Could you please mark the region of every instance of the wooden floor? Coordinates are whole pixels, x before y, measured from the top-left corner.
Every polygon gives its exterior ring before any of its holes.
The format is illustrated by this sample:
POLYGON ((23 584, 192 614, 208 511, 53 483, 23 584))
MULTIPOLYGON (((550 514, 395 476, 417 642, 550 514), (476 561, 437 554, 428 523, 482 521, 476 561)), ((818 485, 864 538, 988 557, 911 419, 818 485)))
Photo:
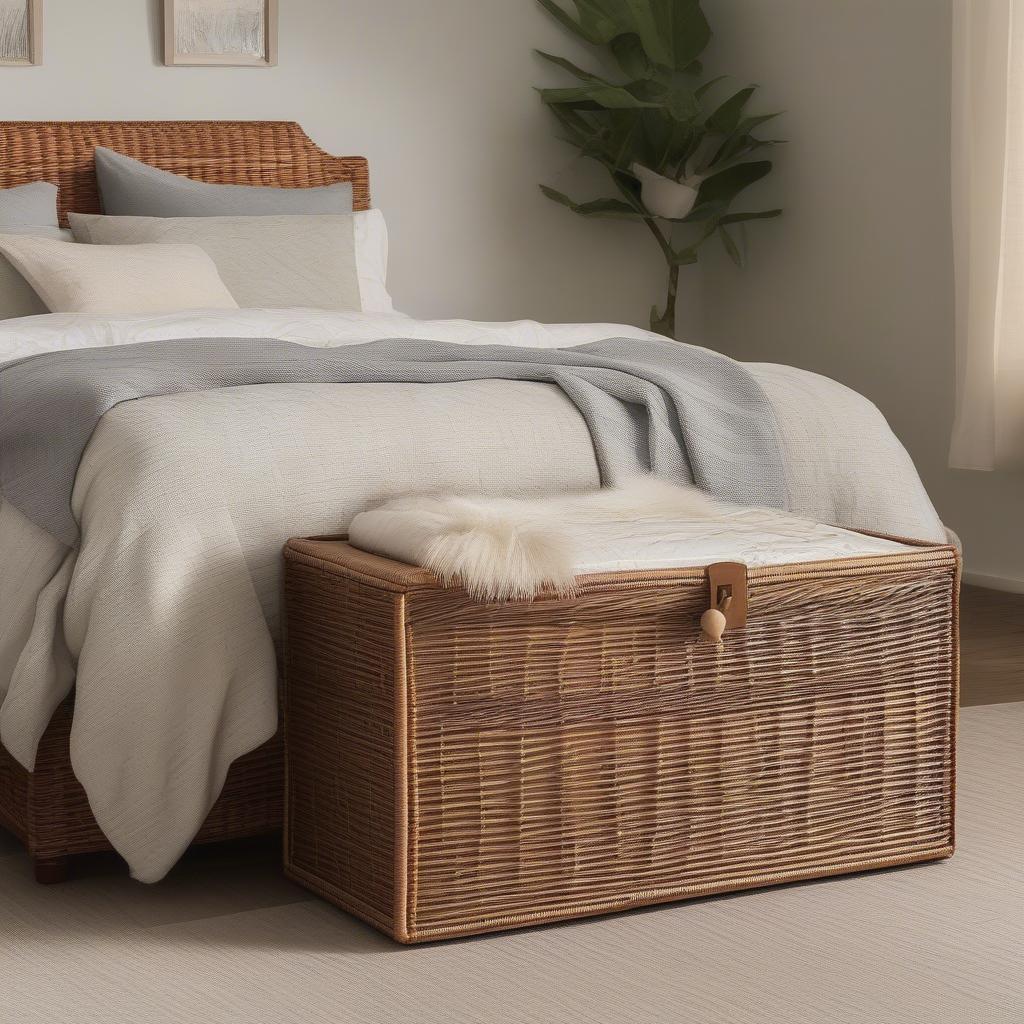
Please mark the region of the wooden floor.
POLYGON ((961 706, 1024 701, 1024 596, 965 586, 961 598, 961 706))

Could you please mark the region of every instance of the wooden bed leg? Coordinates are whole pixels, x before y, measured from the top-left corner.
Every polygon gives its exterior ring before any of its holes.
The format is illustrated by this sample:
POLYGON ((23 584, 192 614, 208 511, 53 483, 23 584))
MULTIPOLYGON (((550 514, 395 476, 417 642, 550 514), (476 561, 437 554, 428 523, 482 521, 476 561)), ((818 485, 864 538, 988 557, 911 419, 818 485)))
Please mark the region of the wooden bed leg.
POLYGON ((70 873, 70 856, 42 857, 32 857, 35 881, 40 884, 45 885, 59 884, 68 880, 70 873))

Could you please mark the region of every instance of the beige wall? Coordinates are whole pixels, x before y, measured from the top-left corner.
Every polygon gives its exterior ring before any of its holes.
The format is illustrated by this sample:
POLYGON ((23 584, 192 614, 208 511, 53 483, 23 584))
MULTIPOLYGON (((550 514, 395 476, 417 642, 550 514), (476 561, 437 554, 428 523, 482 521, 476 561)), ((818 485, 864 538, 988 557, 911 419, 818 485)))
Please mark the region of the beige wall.
POLYGON ((1024 582, 1024 476, 951 471, 945 463, 953 409, 954 369, 949 153, 950 2, 941 0, 705 0, 717 34, 708 64, 761 85, 770 108, 786 110, 778 131, 791 141, 779 154, 777 174, 760 186, 764 203, 786 207, 784 219, 751 229, 750 267, 739 272, 717 251, 691 284, 698 296, 681 330, 742 359, 788 362, 834 377, 874 399, 911 452, 943 517, 964 539, 968 571, 1024 582))
MULTIPOLYGON (((159 0, 46 0, 46 66, 0 71, 0 116, 33 118, 232 117, 297 119, 325 148, 369 156, 375 198, 392 226, 392 289, 401 308, 422 316, 643 321, 663 290, 657 253, 633 225, 581 220, 543 200, 535 185, 543 180, 585 194, 591 176, 554 137, 530 86, 551 76, 531 53, 532 45, 567 53, 573 48, 532 0, 289 0, 281 5, 280 67, 271 70, 163 68, 160 64, 159 0)), ((952 405, 952 326, 948 156, 949 0, 704 0, 718 35, 708 63, 763 86, 766 100, 788 112, 779 128, 792 140, 762 191, 765 202, 785 204, 786 218, 752 231, 751 266, 739 273, 718 254, 688 277, 681 335, 748 359, 791 362, 838 378, 877 401, 914 455, 943 515, 964 537, 972 570, 1024 580, 1024 548, 1016 530, 1024 505, 1024 478, 951 472, 944 467, 952 405)))

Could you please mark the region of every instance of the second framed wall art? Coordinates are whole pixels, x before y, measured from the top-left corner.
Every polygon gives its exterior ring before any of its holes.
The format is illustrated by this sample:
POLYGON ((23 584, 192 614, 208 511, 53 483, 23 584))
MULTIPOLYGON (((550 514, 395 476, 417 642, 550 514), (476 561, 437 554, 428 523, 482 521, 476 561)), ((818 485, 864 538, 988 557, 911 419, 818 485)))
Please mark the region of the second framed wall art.
MULTIPOLYGON (((165 64, 179 66, 202 66, 271 67, 277 64, 278 0, 164 0, 165 64)), ((9 0, 0 0, 1 5, 9 0)))

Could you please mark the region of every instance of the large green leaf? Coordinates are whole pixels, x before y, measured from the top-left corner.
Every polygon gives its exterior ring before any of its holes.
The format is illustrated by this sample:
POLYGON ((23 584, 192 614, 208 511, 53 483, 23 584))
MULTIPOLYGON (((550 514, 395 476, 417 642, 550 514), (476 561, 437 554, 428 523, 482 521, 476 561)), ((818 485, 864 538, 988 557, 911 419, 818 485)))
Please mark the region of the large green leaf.
POLYGON ((627 89, 637 98, 654 103, 660 106, 665 103, 670 93, 668 83, 658 78, 642 78, 622 84, 627 89))
POLYGON ((677 81, 665 98, 664 104, 666 109, 673 119, 681 123, 690 124, 696 121, 700 116, 700 108, 698 100, 694 92, 683 83, 677 81))
POLYGON ((701 204, 706 202, 719 201, 731 202, 739 193, 769 173, 772 168, 772 161, 755 161, 736 165, 706 178, 699 189, 697 203, 701 204))
POLYGON ((656 64, 680 71, 687 70, 710 42, 711 31, 698 0, 607 0, 607 6, 622 8, 627 13, 649 59, 656 64))
POLYGON ((600 142, 600 133, 586 118, 582 112, 570 108, 558 106, 553 106, 548 108, 561 124, 564 131, 563 140, 579 149, 583 156, 600 158, 604 148, 600 142))
POLYGON ((757 150, 776 145, 783 144, 783 140, 767 139, 758 139, 748 135, 736 140, 728 146, 723 145, 720 149, 716 151, 701 170, 703 174, 717 173, 735 165, 748 160, 757 150))
MULTIPOLYGON (((539 0, 542 6, 566 27, 592 44, 609 45, 622 36, 635 35, 649 62, 674 70, 696 72, 692 66, 709 42, 711 32, 698 0, 572 0, 576 10, 575 18, 555 0, 539 0)), ((626 57, 631 61, 636 57, 635 50, 626 57)))
POLYGON ((638 79, 650 75, 652 69, 640 39, 637 35, 630 33, 616 36, 609 44, 613 55, 622 71, 632 79, 638 79))
POLYGON ((674 130, 680 126, 663 111, 658 109, 646 109, 639 112, 639 129, 636 140, 635 154, 638 162, 662 174, 667 159, 674 146, 674 130))
POLYGON ((629 205, 646 219, 650 217, 641 200, 641 186, 639 182, 631 173, 621 170, 611 170, 610 175, 614 184, 629 205))
POLYGON ((605 80, 579 67, 567 59, 546 52, 538 49, 534 51, 537 55, 567 71, 579 79, 586 82, 600 82, 604 84, 611 84, 605 80))
POLYGON ((609 166, 620 169, 628 169, 644 150, 642 115, 644 111, 621 110, 609 112, 606 119, 608 125, 600 134, 602 145, 602 154, 609 166))
POLYGON ((720 82, 725 80, 729 76, 722 75, 711 79, 701 85, 694 90, 694 94, 699 101, 707 92, 720 82))
POLYGON ((604 198, 583 203, 576 203, 565 194, 542 184, 539 189, 550 199, 570 209, 577 214, 584 216, 610 217, 632 219, 643 219, 645 214, 636 210, 627 202, 612 198, 604 198))
POLYGON ((671 262, 681 265, 685 265, 697 262, 699 248, 720 229, 717 221, 713 220, 707 222, 702 228, 699 235, 689 245, 682 249, 673 251, 671 262))
POLYGON ((678 180, 686 176, 689 158, 700 144, 703 135, 697 126, 674 123, 672 136, 666 151, 663 163, 664 170, 660 172, 666 176, 678 180))
POLYGON ((607 44, 620 33, 616 20, 608 17, 602 13, 600 5, 591 3, 586 0, 574 0, 579 18, 575 20, 561 5, 552 0, 538 0, 541 5, 567 28, 591 43, 597 45, 607 44))
POLYGON ((602 108, 607 109, 653 108, 660 106, 657 102, 638 99, 627 88, 596 82, 576 87, 564 88, 545 88, 539 90, 543 102, 549 105, 557 104, 586 109, 602 108))
POLYGON ((744 263, 743 255, 741 251, 734 240, 726 229, 723 226, 719 231, 719 236, 726 251, 730 258, 738 267, 742 267, 744 263))
POLYGON ((784 212, 780 209, 773 209, 764 211, 729 214, 722 217, 720 223, 726 225, 754 220, 771 219, 779 217, 784 212))
POLYGON ((719 217, 724 214, 728 204, 722 200, 715 200, 695 205, 688 215, 680 220, 684 223, 695 223, 705 221, 719 217))
POLYGON ((674 177, 677 166, 683 161, 700 134, 699 125, 694 123, 689 124, 678 122, 662 108, 647 108, 635 111, 617 111, 610 118, 629 119, 630 131, 622 134, 629 145, 620 147, 618 165, 627 168, 635 161, 659 173, 674 177))
POLYGON ((558 119, 566 133, 567 140, 576 145, 582 147, 594 137, 596 130, 583 113, 566 106, 555 105, 548 107, 553 115, 558 119))
POLYGON ((755 91, 755 87, 748 87, 740 90, 720 105, 707 120, 707 126, 710 131, 726 135, 736 131, 739 124, 743 109, 755 91))
POLYGON ((745 117, 740 120, 737 126, 736 130, 740 132, 750 133, 762 125, 780 116, 781 112, 776 112, 765 114, 745 117))
POLYGON ((596 160, 610 170, 627 169, 636 161, 647 164, 650 157, 650 150, 641 119, 644 114, 658 111, 626 109, 618 110, 584 110, 557 104, 548 108, 563 127, 563 139, 578 148, 583 156, 596 160))

